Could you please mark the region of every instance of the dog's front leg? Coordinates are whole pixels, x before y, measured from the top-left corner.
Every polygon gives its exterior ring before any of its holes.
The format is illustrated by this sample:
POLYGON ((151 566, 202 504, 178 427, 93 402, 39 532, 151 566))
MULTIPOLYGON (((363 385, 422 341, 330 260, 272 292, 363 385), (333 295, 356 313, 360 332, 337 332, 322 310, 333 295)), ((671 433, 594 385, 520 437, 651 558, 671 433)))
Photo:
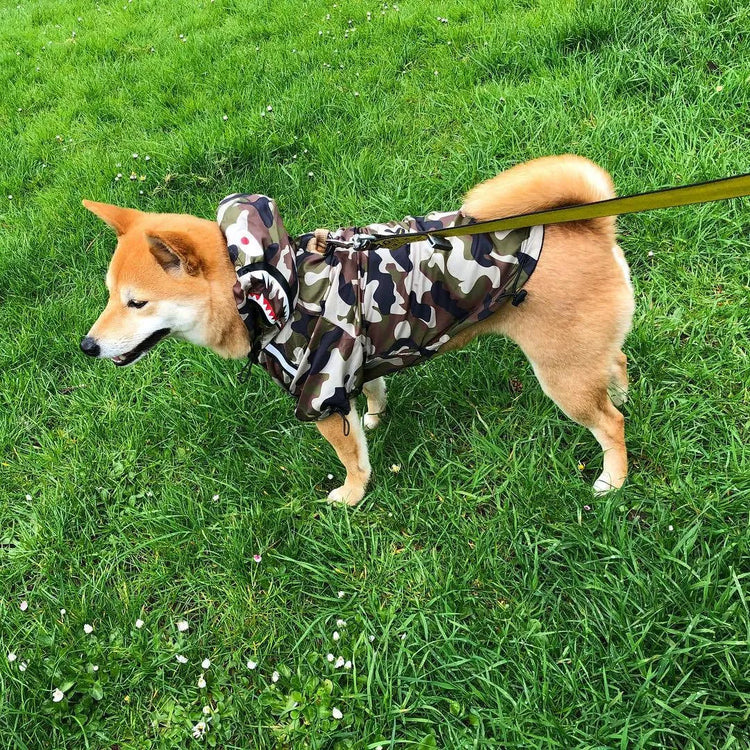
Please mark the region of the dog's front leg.
POLYGON ((350 414, 344 419, 341 415, 335 414, 317 422, 318 429, 333 447, 346 470, 346 479, 344 484, 331 492, 327 498, 332 502, 343 502, 350 506, 356 506, 364 495, 371 471, 366 440, 356 409, 356 404, 352 401, 350 414))

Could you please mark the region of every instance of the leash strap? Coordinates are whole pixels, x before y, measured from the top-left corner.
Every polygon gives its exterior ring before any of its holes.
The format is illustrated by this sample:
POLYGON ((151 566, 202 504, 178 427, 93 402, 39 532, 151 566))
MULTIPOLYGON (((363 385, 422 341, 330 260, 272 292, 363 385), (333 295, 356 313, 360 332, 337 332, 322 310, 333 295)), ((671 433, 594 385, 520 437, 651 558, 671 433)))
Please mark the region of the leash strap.
POLYGON ((355 249, 364 250, 382 247, 390 249, 396 249, 410 242, 429 240, 439 245, 438 238, 496 232, 546 224, 563 223, 639 212, 649 210, 710 202, 746 196, 750 195, 750 173, 691 185, 648 192, 601 201, 512 216, 505 218, 427 232, 416 232, 392 235, 356 235, 353 239, 355 249))

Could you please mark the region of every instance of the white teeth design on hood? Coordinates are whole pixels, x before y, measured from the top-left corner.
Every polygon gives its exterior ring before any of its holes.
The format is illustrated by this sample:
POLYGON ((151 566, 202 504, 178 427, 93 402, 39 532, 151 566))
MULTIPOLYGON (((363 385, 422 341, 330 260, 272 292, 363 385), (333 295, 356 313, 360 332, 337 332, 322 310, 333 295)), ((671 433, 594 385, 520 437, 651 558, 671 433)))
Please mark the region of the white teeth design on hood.
POLYGON ((268 300, 260 294, 248 294, 247 298, 254 301, 260 305, 270 323, 276 323, 277 318, 268 300))

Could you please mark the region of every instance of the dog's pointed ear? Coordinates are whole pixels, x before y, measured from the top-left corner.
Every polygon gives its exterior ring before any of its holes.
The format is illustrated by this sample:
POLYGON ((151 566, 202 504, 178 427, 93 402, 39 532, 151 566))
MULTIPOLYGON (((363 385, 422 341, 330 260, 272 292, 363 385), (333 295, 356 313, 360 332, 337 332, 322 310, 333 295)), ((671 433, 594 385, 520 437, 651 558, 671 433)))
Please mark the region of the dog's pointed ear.
POLYGON ((119 207, 114 205, 85 200, 82 201, 84 207, 96 215, 111 227, 119 236, 125 233, 141 212, 135 209, 119 207))
POLYGON ((189 275, 197 275, 201 269, 201 261, 188 237, 179 233, 171 232, 161 232, 157 234, 146 234, 151 253, 165 271, 172 272, 182 269, 189 275))

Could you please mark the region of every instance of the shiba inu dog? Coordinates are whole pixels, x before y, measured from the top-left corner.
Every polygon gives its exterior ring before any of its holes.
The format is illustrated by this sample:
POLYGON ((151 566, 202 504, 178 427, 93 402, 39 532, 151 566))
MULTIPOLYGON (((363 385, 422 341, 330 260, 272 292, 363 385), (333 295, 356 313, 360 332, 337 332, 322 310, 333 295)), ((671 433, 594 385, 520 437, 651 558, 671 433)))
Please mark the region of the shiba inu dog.
MULTIPOLYGON (((287 235, 274 202, 263 196, 237 195, 221 201, 217 222, 178 214, 153 214, 85 200, 83 204, 115 230, 119 239, 105 279, 110 300, 80 345, 84 353, 125 366, 137 362, 166 335, 182 338, 231 359, 250 356, 296 399, 298 418, 314 421, 346 469, 346 480, 328 498, 355 506, 362 498, 372 472, 363 427, 376 428, 387 404, 383 374, 407 367, 430 356, 460 348, 479 335, 493 333, 511 337, 524 351, 543 389, 569 417, 590 430, 603 449, 603 470, 593 486, 597 494, 621 487, 628 473, 623 414, 616 408, 626 400, 628 379, 622 344, 630 328, 634 306, 628 266, 615 238, 615 219, 610 217, 451 240, 449 246, 405 245, 395 250, 358 250, 346 245, 353 230, 317 230, 294 240, 287 235), (368 407, 361 425, 354 400, 362 392, 368 407)), ((612 182, 607 172, 581 156, 544 157, 509 169, 469 191, 459 212, 437 214, 365 228, 370 231, 394 233, 474 222, 615 197, 612 182)))

